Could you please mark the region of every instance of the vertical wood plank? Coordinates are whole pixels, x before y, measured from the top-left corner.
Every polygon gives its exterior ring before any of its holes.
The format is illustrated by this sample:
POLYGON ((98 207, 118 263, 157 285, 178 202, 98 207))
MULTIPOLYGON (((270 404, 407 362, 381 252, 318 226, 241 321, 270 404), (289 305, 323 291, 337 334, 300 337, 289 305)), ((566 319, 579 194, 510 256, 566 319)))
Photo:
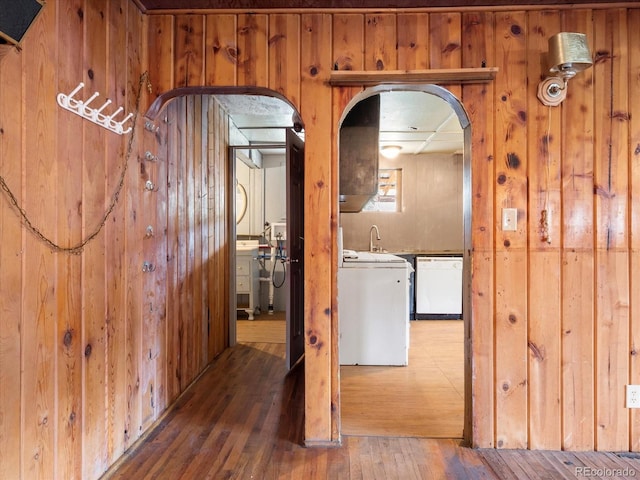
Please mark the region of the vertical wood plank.
POLYGON ((237 75, 238 85, 267 86, 269 77, 268 54, 268 16, 263 14, 240 14, 237 18, 238 64, 237 75))
MULTIPOLYGON (((103 472, 107 467, 106 450, 106 401, 105 394, 106 338, 104 324, 106 316, 105 286, 106 274, 105 251, 106 245, 103 231, 86 246, 83 256, 82 276, 83 282, 83 326, 82 341, 84 354, 83 391, 83 477, 92 478, 103 472)), ((86 146, 85 155, 95 161, 83 162, 83 236, 87 235, 98 226, 106 207, 105 179, 106 175, 105 130, 91 123, 84 122, 84 135, 86 146)), ((102 96, 107 89, 106 14, 103 3, 96 0, 86 0, 84 13, 85 31, 85 42, 92 53, 91 57, 85 57, 85 95, 89 96, 91 92, 100 92, 102 96)))
POLYGON ((305 219, 315 218, 314 222, 305 221, 305 276, 315 279, 313 286, 305 285, 305 377, 317 380, 305 387, 307 401, 305 405, 305 441, 310 444, 317 440, 326 442, 332 435, 331 403, 333 396, 331 379, 338 374, 331 356, 332 342, 338 342, 331 335, 333 322, 337 320, 332 312, 332 293, 335 289, 336 276, 332 266, 332 242, 331 206, 335 201, 332 195, 337 195, 331 182, 332 177, 331 156, 332 147, 321 132, 332 132, 331 117, 331 93, 324 85, 331 69, 331 51, 325 47, 330 44, 332 36, 330 14, 304 14, 301 18, 301 113, 305 126, 306 137, 305 156, 305 219))
MULTIPOLYGON (((175 358, 177 352, 174 346, 175 304, 174 298, 175 276, 175 250, 173 217, 169 213, 175 200, 172 170, 176 163, 175 157, 170 149, 169 133, 176 133, 175 129, 168 129, 169 122, 164 120, 174 108, 170 104, 160 118, 156 119, 153 125, 157 130, 154 136, 155 143, 151 143, 152 151, 158 158, 156 167, 157 177, 159 183, 156 222, 154 229, 157 249, 156 280, 158 316, 159 326, 157 344, 160 359, 157 363, 156 388, 156 414, 160 413, 180 392, 176 381, 175 358)), ((149 17, 149 57, 154 59, 150 66, 149 75, 155 97, 169 90, 174 86, 173 70, 174 56, 174 17, 167 15, 154 15, 149 17)))
POLYGON ((194 310, 193 315, 194 329, 193 338, 191 342, 194 355, 194 366, 191 375, 194 379, 205 365, 206 352, 203 348, 203 339, 206 344, 206 314, 204 309, 202 276, 204 267, 202 245, 202 182, 201 169, 204 137, 202 120, 203 116, 202 110, 203 96, 195 96, 193 108, 194 133, 193 131, 194 143, 192 157, 188 163, 191 167, 190 179, 191 189, 190 198, 192 217, 190 232, 192 237, 190 241, 193 258, 193 270, 191 274, 193 278, 193 302, 194 310))
POLYGON ((300 99, 300 46, 298 40, 300 36, 300 16, 291 14, 285 15, 275 14, 270 16, 269 25, 269 59, 268 63, 269 69, 269 88, 282 94, 294 105, 299 107, 300 99))
MULTIPOLYGON (((593 114, 594 104, 592 74, 594 69, 589 69, 571 80, 569 101, 562 102, 561 138, 562 150, 562 273, 562 373, 563 409, 562 414, 563 450, 589 450, 594 448, 594 339, 593 335, 594 323, 593 187, 594 135, 593 114)), ((590 10, 572 10, 562 14, 562 28, 566 31, 585 33, 591 40, 593 30, 590 10)))
POLYGON ((364 69, 364 16, 361 14, 337 14, 333 16, 332 28, 333 36, 332 40, 333 52, 333 64, 332 69, 343 70, 359 70, 364 69))
MULTIPOLYGON (((105 256, 107 265, 110 270, 106 280, 106 297, 107 309, 105 322, 107 341, 106 394, 107 414, 106 431, 107 464, 110 465, 120 457, 124 451, 124 435, 126 408, 124 401, 126 382, 126 352, 125 348, 126 312, 126 289, 127 279, 126 262, 123 253, 125 249, 125 236, 121 226, 125 224, 125 206, 123 201, 116 206, 104 228, 106 248, 105 256)), ((127 68, 118 54, 126 49, 126 31, 121 25, 127 25, 131 18, 125 1, 119 0, 110 3, 108 12, 109 38, 108 66, 110 82, 106 94, 117 105, 126 105, 127 96, 123 94, 127 91, 127 68)), ((111 200, 117 191, 123 170, 125 167, 128 138, 108 134, 106 146, 107 172, 106 181, 106 191, 107 201, 111 200)), ((133 160, 129 158, 129 167, 133 160)))
POLYGON ((397 68, 401 70, 419 70, 429 68, 430 60, 430 55, 429 15, 426 13, 415 13, 407 14, 399 13, 397 16, 397 42, 398 46, 397 63, 397 68))
POLYGON ((179 366, 180 392, 188 385, 189 363, 189 356, 188 341, 190 337, 191 315, 188 279, 188 265, 186 233, 189 227, 188 222, 187 187, 186 164, 188 157, 189 148, 187 144, 189 136, 188 117, 190 113, 188 98, 180 98, 180 110, 178 120, 182 129, 186 134, 179 146, 176 185, 177 183, 177 207, 176 211, 177 221, 176 231, 177 243, 177 269, 176 300, 178 304, 178 337, 180 341, 179 352, 179 366))
MULTIPOLYGON (((140 218, 142 201, 145 190, 144 182, 141 181, 139 160, 142 156, 141 146, 142 119, 140 119, 136 130, 141 133, 132 138, 132 147, 131 162, 125 182, 125 233, 127 257, 126 312, 125 341, 126 360, 125 364, 126 382, 124 391, 125 413, 125 424, 122 432, 125 450, 133 444, 142 433, 142 412, 140 380, 143 373, 142 347, 143 329, 142 318, 143 287, 142 280, 142 236, 143 226, 140 218)), ((138 15, 134 5, 128 4, 127 40, 126 49, 128 55, 126 96, 132 101, 138 94, 141 66, 146 64, 145 51, 142 47, 142 39, 148 37, 142 15, 138 15)), ((146 104, 145 86, 142 88, 141 106, 146 104)))
POLYGON ((208 210, 207 206, 208 186, 208 177, 207 173, 208 163, 208 132, 209 128, 208 121, 209 96, 202 96, 200 103, 200 130, 201 142, 196 171, 198 180, 197 189, 198 204, 196 213, 199 219, 199 223, 196 235, 199 245, 198 250, 200 257, 200 265, 199 269, 200 283, 200 288, 201 330, 199 341, 201 348, 199 373, 209 362, 208 348, 210 331, 210 312, 208 294, 209 289, 208 284, 210 263, 208 236, 208 210))
POLYGON ((149 76, 153 91, 154 96, 157 96, 172 89, 175 84, 174 70, 175 28, 175 17, 167 15, 151 15, 148 19, 148 46, 149 58, 153 59, 149 66, 149 76))
MULTIPOLYGON (((56 280, 57 259, 48 247, 32 233, 26 231, 21 251, 24 258, 20 296, 23 302, 21 325, 21 401, 22 457, 21 473, 23 477, 42 479, 54 477, 56 456, 56 372, 57 350, 55 342, 57 333, 56 280)), ((29 38, 23 40, 22 67, 23 128, 24 134, 16 132, 22 141, 22 193, 21 204, 32 222, 51 240, 57 241, 57 229, 56 220, 58 195, 55 187, 58 173, 55 155, 56 116, 50 106, 50 99, 55 97, 55 46, 50 42, 47 33, 55 29, 55 10, 49 9, 41 14, 38 22, 30 27, 29 38)))
MULTIPOLYGON (((461 13, 431 13, 429 19, 429 35, 430 39, 429 50, 429 68, 459 68, 461 65, 462 54, 461 43, 461 13)), ((444 85, 459 99, 461 95, 461 89, 460 85, 444 85)))
MULTIPOLYGON (((636 350, 640 344, 640 200, 640 102, 630 102, 630 171, 629 185, 630 191, 630 253, 631 257, 630 264, 630 323, 630 384, 640 384, 640 360, 636 350)), ((629 92, 635 92, 640 91, 640 56, 631 53, 634 45, 640 45, 640 29, 634 27, 640 24, 640 9, 633 9, 628 11, 627 26, 629 34, 629 92)), ((640 451, 640 412, 633 409, 630 413, 630 450, 636 452, 640 451)))
POLYGON ((175 19, 175 87, 190 86, 204 85, 204 17, 200 15, 177 15, 175 19))
POLYGON ((215 260, 213 268, 209 270, 210 305, 211 331, 209 342, 209 360, 218 355, 229 345, 229 310, 228 306, 230 291, 229 283, 226 279, 230 277, 229 244, 228 240, 229 232, 227 227, 229 220, 229 211, 226 192, 229 174, 229 163, 228 159, 226 133, 229 127, 229 118, 216 100, 210 98, 209 137, 210 154, 208 159, 209 193, 210 198, 208 224, 210 240, 209 250, 215 253, 215 260))
POLYGON ((200 346, 197 341, 200 325, 200 314, 196 289, 197 284, 195 276, 197 268, 195 242, 195 163, 200 139, 198 128, 198 117, 196 106, 200 100, 200 96, 191 96, 186 99, 187 110, 186 141, 187 148, 184 160, 185 167, 184 172, 184 203, 185 227, 184 234, 185 276, 183 280, 185 291, 180 300, 186 304, 184 321, 185 325, 184 350, 186 354, 186 371, 185 386, 189 384, 195 376, 197 370, 200 346))
POLYGON ((381 14, 369 14, 365 15, 365 45, 364 43, 365 61, 364 66, 365 70, 393 70, 397 69, 397 55, 396 42, 397 34, 395 14, 381 14))
MULTIPOLYGON (((57 393, 58 405, 56 439, 57 446, 56 473, 59 478, 82 478, 82 354, 81 334, 82 304, 81 279, 82 259, 79 255, 61 254, 58 261, 57 284, 58 300, 56 344, 58 358, 57 373, 57 393)), ((83 158, 83 145, 77 139, 82 130, 82 119, 60 109, 57 113, 58 143, 57 150, 59 185, 65 185, 59 191, 58 227, 59 243, 64 246, 78 245, 82 240, 82 214, 80 210, 82 203, 82 169, 78 166, 79 159, 83 158)), ((82 48, 70 49, 62 46, 72 44, 83 36, 83 20, 77 13, 82 7, 83 1, 77 0, 59 7, 57 23, 64 21, 68 28, 59 31, 58 63, 58 90, 68 92, 77 86, 78 79, 82 78, 82 48)))
POLYGON ((179 135, 182 125, 177 122, 184 100, 180 98, 169 104, 166 110, 166 119, 176 128, 168 128, 167 137, 167 208, 168 212, 167 221, 167 297, 166 301, 167 321, 167 398, 170 403, 176 399, 181 391, 181 325, 179 289, 178 283, 179 265, 179 251, 178 232, 180 231, 178 201, 178 168, 181 158, 180 139, 179 135))
POLYGON ((527 206, 526 109, 527 105, 526 88, 526 15, 521 12, 496 13, 496 65, 505 73, 496 79, 496 93, 497 97, 495 130, 496 172, 495 206, 498 218, 502 208, 516 208, 518 212, 517 232, 503 232, 500 227, 500 221, 496 218, 495 250, 496 314, 495 350, 496 428, 496 446, 500 448, 526 448, 528 439, 527 430, 527 288, 527 206))
POLYGON ((628 381, 629 316, 628 227, 628 141, 629 97, 614 94, 628 89, 628 33, 626 27, 626 9, 614 9, 606 11, 595 11, 594 47, 596 54, 596 63, 594 67, 594 91, 596 98, 603 100, 595 103, 595 149, 594 177, 596 240, 596 399, 596 448, 600 450, 627 450, 629 443, 628 413, 623 407, 625 399, 625 385, 628 381))
POLYGON ((205 84, 222 86, 229 85, 236 85, 236 80, 238 64, 237 21, 237 15, 208 15, 206 18, 205 55, 205 84))
POLYGON ((161 260, 158 255, 158 241, 156 236, 158 192, 166 188, 166 179, 159 178, 157 166, 158 160, 149 160, 147 152, 151 155, 156 156, 156 140, 150 132, 142 130, 138 133, 143 153, 138 156, 137 162, 140 184, 145 185, 149 182, 149 186, 144 189, 140 199, 137 229, 129 233, 141 245, 143 262, 141 266, 142 274, 141 308, 141 353, 140 360, 141 364, 140 379, 141 426, 144 431, 154 420, 157 391, 157 376, 159 347, 158 342, 160 333, 159 329, 158 312, 162 311, 162 300, 157 298, 157 285, 163 270, 158 271, 158 265, 161 260), (153 233, 148 233, 149 226, 153 233))
MULTIPOLYGON (((494 94, 493 85, 467 85, 462 88, 462 101, 470 118, 472 134, 471 156, 472 198, 472 274, 471 337, 466 333, 466 342, 471 341, 471 348, 467 349, 471 356, 467 360, 465 382, 472 391, 471 399, 465 397, 466 416, 473 414, 471 435, 474 446, 487 448, 494 447, 494 409, 485 407, 494 404, 493 382, 478 382, 471 379, 493 378, 494 350, 494 319, 492 314, 495 310, 493 293, 494 279, 493 251, 494 245, 494 197, 495 167, 493 142, 494 94)), ((486 61, 489 66, 494 64, 493 44, 494 18, 491 13, 463 13, 462 22, 462 67, 473 67, 486 61)))
MULTIPOLYGON (((560 229, 560 138, 553 133, 561 128, 561 109, 545 106, 535 98, 537 87, 534 81, 529 83, 528 137, 529 219, 528 229, 529 241, 529 310, 528 314, 529 400, 529 420, 530 428, 529 449, 559 449, 561 444, 561 410, 560 339, 559 334, 561 326, 560 229), (543 211, 547 215, 549 227, 544 232, 542 227, 543 211)), ((548 66, 538 61, 548 49, 548 38, 560 31, 560 18, 555 11, 540 10, 528 13, 528 78, 533 79, 547 75, 548 66)))
POLYGON ((169 406, 167 395, 171 372, 168 365, 168 359, 170 354, 169 341, 168 304, 167 294, 168 290, 167 280, 168 276, 168 239, 167 235, 169 214, 168 209, 168 184, 167 127, 167 122, 160 122, 157 126, 158 130, 153 136, 153 141, 150 142, 152 154, 157 158, 155 168, 159 186, 156 196, 154 232, 153 236, 155 244, 155 295, 156 299, 155 318, 157 325, 157 336, 155 340, 156 372, 154 395, 154 421, 169 406))
MULTIPOLYGON (((22 427, 23 413, 21 406, 21 371, 23 367, 22 358, 21 332, 23 324, 23 303, 22 294, 24 253, 23 248, 24 232, 19 219, 3 191, 0 200, 0 263, 2 270, 0 277, 0 386, 0 468, 0 478, 19 478, 21 469, 21 446, 24 434, 22 427)), ((22 154, 24 114, 23 108, 15 108, 17 103, 21 107, 24 99, 20 96, 22 79, 21 73, 22 59, 17 53, 10 52, 2 60, 0 71, 0 127, 0 174, 19 201, 24 197, 22 190, 22 154)))

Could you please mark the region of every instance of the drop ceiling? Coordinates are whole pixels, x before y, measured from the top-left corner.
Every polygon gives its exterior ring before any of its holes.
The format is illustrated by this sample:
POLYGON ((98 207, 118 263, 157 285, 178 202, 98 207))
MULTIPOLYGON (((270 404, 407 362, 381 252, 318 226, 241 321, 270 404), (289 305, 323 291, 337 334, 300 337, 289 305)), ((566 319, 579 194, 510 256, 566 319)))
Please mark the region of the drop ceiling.
MULTIPOLYGON (((380 93, 380 130, 379 137, 380 145, 399 145, 402 154, 436 153, 455 153, 463 150, 463 132, 456 116, 447 102, 434 95, 418 91, 392 91, 380 93)), ((263 145, 284 144, 286 128, 293 128, 293 110, 290 105, 276 98, 257 95, 218 95, 217 99, 229 114, 232 122, 243 141, 235 140, 235 145, 263 145)), ((263 154, 282 154, 285 150, 261 149, 263 154)))

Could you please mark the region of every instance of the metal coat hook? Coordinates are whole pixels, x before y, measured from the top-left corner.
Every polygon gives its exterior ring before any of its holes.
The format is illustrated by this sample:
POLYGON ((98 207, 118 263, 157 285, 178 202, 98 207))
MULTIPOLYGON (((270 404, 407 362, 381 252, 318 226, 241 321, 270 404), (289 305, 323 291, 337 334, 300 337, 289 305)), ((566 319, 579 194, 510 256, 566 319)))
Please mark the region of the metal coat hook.
POLYGON ((123 111, 123 107, 120 107, 110 115, 106 115, 101 112, 112 103, 109 99, 99 108, 95 109, 88 106, 100 95, 97 91, 86 101, 84 101, 73 98, 84 86, 84 82, 80 82, 78 86, 68 95, 61 93, 58 94, 57 99, 58 104, 63 108, 109 130, 121 135, 128 133, 133 129, 130 127, 125 130, 124 125, 134 114, 130 113, 123 119, 119 121, 113 119, 123 111))
POLYGON ((160 128, 153 123, 149 121, 145 121, 145 129, 153 133, 158 133, 160 128))
POLYGON ((157 191, 158 189, 158 188, 151 180, 147 180, 145 184, 145 189, 149 191, 157 191))
POLYGON ((155 265, 149 262, 145 261, 142 266, 142 271, 145 273, 147 273, 155 271, 156 268, 155 265))

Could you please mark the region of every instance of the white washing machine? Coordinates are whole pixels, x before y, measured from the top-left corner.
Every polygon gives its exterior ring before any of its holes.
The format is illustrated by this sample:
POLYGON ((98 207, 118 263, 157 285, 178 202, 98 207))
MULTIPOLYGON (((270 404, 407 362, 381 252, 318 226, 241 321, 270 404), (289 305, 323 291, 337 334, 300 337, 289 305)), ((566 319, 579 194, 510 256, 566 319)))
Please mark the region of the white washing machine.
POLYGON ((405 259, 391 254, 364 252, 356 252, 345 250, 338 274, 339 342, 339 361, 341 365, 396 365, 400 366, 408 364, 410 306, 409 305, 409 278, 413 268, 405 259))

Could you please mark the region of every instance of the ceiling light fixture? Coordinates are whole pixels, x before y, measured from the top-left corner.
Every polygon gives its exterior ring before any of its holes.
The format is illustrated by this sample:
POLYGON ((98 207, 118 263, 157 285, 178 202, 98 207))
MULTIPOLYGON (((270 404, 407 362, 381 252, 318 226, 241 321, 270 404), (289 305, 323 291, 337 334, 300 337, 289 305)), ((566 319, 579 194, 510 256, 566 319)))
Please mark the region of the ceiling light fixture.
POLYGON ((398 145, 384 145, 380 147, 380 152, 385 158, 390 159, 395 159, 399 154, 402 149, 402 147, 398 145))
POLYGON ((549 38, 548 43, 549 47, 548 60, 551 66, 549 72, 554 75, 548 77, 539 83, 537 95, 540 101, 547 106, 558 106, 566 97, 568 80, 572 78, 578 73, 592 66, 592 60, 585 33, 561 32, 549 38))

